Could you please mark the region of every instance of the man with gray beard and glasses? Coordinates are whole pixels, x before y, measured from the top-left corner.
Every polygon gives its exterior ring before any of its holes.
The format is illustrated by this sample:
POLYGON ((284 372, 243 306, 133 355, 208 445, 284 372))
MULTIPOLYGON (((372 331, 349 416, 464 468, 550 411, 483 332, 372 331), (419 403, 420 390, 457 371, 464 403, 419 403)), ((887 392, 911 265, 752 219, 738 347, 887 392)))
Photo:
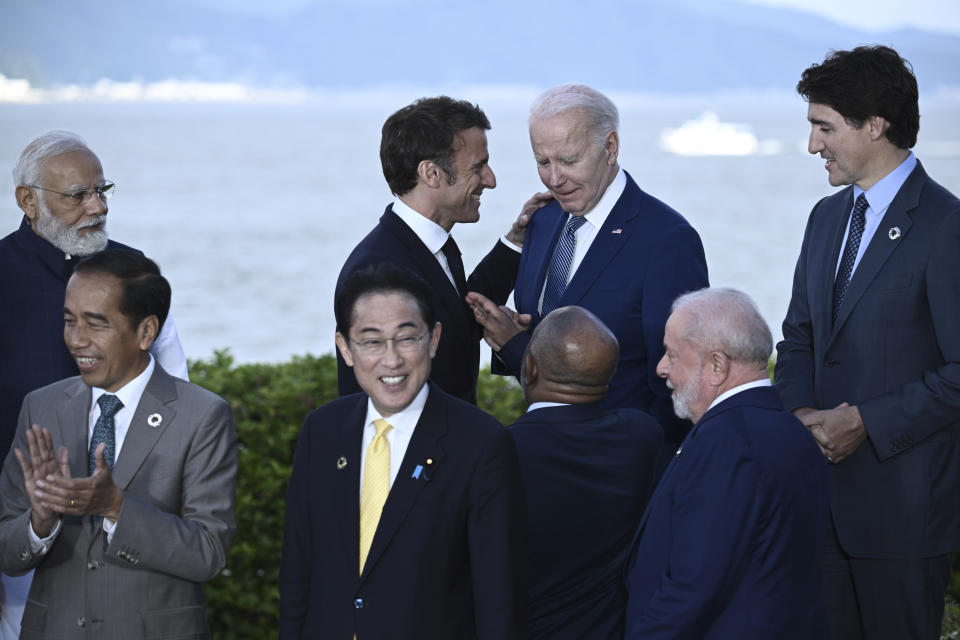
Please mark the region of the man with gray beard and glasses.
MULTIPOLYGON (((99 159, 78 135, 65 131, 50 131, 27 143, 13 170, 16 202, 25 215, 18 229, 0 241, 0 355, 0 464, 7 458, 23 400, 28 392, 79 373, 76 364, 65 347, 63 306, 66 285, 77 259, 109 248, 131 251, 138 250, 109 240, 106 229, 107 201, 114 189, 113 183, 105 180, 99 159)), ((32 574, 17 579, 0 574, 0 640, 19 637, 20 617, 32 574)), ((188 376, 185 356, 173 321, 168 319, 151 350, 156 360, 170 374, 184 379, 188 376)))

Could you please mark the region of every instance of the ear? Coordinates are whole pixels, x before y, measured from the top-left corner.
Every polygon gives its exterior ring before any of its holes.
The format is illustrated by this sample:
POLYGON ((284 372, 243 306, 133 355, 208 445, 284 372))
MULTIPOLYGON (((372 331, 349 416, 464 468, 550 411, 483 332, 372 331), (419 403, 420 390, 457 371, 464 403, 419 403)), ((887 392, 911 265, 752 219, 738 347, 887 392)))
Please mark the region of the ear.
POLYGON ((867 125, 871 140, 876 141, 883 137, 890 126, 890 123, 884 118, 880 116, 871 116, 867 121, 867 125))
POLYGON ((528 349, 524 355, 522 370, 523 373, 522 380, 524 391, 528 388, 536 384, 538 377, 538 370, 535 359, 530 351, 528 349))
POLYGON ((435 356, 440 339, 442 327, 440 322, 436 322, 433 328, 430 340, 430 357, 432 360, 435 356))
POLYGON ((730 362, 728 357, 723 352, 717 351, 712 351, 707 356, 707 374, 713 386, 718 386, 727 380, 730 370, 730 362))
POLYGON ((607 162, 608 166, 613 166, 617 163, 619 150, 619 140, 617 132, 615 130, 611 130, 607 135, 604 146, 604 150, 607 155, 607 162))
POLYGON ((31 223, 37 219, 39 204, 37 195, 32 188, 24 186, 17 186, 15 192, 16 200, 19 207, 24 213, 31 223))
POLYGON ((156 339, 159 332, 159 318, 155 315, 149 315, 141 321, 136 331, 141 351, 148 351, 156 339))
POLYGON ((439 187, 442 183, 444 179, 444 173, 440 167, 431 160, 423 160, 418 164, 417 171, 418 179, 429 187, 434 189, 439 187))
POLYGON ((348 339, 339 332, 335 333, 335 343, 341 355, 348 366, 353 367, 354 365, 352 354, 349 348, 348 339))

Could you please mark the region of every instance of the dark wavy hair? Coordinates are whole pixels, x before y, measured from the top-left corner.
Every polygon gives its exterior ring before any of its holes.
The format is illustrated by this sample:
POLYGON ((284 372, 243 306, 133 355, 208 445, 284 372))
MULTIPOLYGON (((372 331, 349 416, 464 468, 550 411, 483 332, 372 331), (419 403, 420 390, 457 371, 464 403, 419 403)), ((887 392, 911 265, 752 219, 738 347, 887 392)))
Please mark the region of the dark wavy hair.
POLYGON ((122 290, 118 305, 121 313, 127 317, 134 329, 139 326, 142 320, 151 315, 156 315, 159 321, 158 332, 162 327, 168 314, 171 300, 171 288, 168 281, 163 277, 157 264, 142 254, 124 250, 106 250, 84 258, 75 265, 74 273, 101 273, 114 276, 122 281, 122 290))
POLYGON ((825 60, 806 69, 797 85, 797 91, 806 101, 826 105, 834 109, 856 128, 860 128, 869 117, 878 116, 884 118, 890 125, 885 134, 888 140, 899 148, 908 149, 915 145, 919 128, 918 87, 912 65, 891 48, 880 45, 863 45, 848 51, 831 51, 825 60))
POLYGON ((416 186, 417 168, 422 160, 431 160, 448 174, 448 180, 451 185, 456 179, 453 163, 457 134, 462 131, 476 127, 486 130, 491 128, 488 118, 477 105, 445 96, 422 98, 392 114, 383 125, 380 152, 381 163, 384 175, 392 193, 400 197, 412 190, 416 186))

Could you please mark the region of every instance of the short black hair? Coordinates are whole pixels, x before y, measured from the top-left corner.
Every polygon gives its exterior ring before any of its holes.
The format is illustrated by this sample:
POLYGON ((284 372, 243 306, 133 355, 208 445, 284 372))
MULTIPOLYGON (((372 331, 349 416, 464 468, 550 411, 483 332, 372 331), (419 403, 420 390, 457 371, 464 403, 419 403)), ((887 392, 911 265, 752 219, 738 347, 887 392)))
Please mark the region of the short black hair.
POLYGON ((432 290, 423 278, 408 268, 389 262, 384 262, 366 267, 353 272, 346 279, 335 300, 335 315, 337 332, 348 337, 352 326, 355 306, 358 299, 364 295, 378 293, 404 293, 414 298, 429 332, 432 331, 436 322, 436 313, 432 298, 432 290))
POLYGON ((131 326, 135 329, 139 326, 143 319, 151 315, 157 316, 159 322, 158 331, 162 328, 169 311, 171 296, 171 288, 168 281, 162 276, 159 267, 154 261, 139 253, 120 250, 106 250, 81 259, 75 266, 74 273, 83 274, 101 273, 111 275, 123 281, 119 305, 120 312, 129 319, 131 326))
POLYGON ((452 184, 456 178, 453 163, 458 133, 476 127, 486 130, 491 128, 489 120, 478 105, 444 96, 429 98, 422 98, 392 114, 383 125, 380 152, 383 172, 391 192, 400 197, 416 187, 417 171, 420 161, 431 160, 448 174, 448 179, 452 184))
POLYGON ((891 48, 880 45, 863 45, 848 51, 831 51, 823 63, 813 65, 806 69, 797 85, 797 92, 809 102, 823 104, 833 108, 853 126, 859 129, 871 116, 880 116, 890 123, 885 136, 893 144, 902 149, 910 149, 915 145, 919 128, 918 86, 911 64, 891 48))

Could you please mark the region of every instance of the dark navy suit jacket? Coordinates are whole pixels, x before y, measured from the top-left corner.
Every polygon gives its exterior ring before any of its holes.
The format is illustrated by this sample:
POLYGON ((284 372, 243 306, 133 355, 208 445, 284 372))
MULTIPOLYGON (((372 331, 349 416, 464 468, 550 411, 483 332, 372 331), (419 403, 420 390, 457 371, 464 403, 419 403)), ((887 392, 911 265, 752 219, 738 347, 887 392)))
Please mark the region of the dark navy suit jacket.
POLYGON ((662 444, 662 430, 650 416, 636 409, 605 410, 597 403, 538 408, 522 416, 510 427, 519 454, 528 509, 528 564, 529 590, 528 639, 561 640, 622 640, 626 595, 622 580, 623 565, 646 502, 652 489, 656 460, 662 444))
MULTIPOLYGON (((431 287, 438 320, 442 326, 440 343, 432 363, 431 379, 450 394, 475 404, 480 355, 481 329, 463 298, 459 296, 437 260, 408 225, 392 211, 392 205, 387 207, 377 226, 360 242, 347 259, 340 273, 336 287, 338 294, 347 277, 356 270, 379 263, 392 262, 418 273, 431 287)), ((467 290, 481 293, 499 304, 504 304, 512 291, 521 254, 498 242, 467 279, 467 290)), ((338 381, 340 396, 360 391, 351 368, 347 366, 338 352, 338 381)))
POLYGON ((821 569, 828 514, 828 472, 818 446, 801 422, 785 411, 775 391, 769 387, 748 389, 729 397, 708 411, 689 433, 681 448, 667 468, 645 511, 626 576, 629 599, 626 624, 626 640, 688 639, 693 640, 808 640, 824 637, 821 569))
MULTIPOLYGON (((4 362, 0 370, 0 465, 5 460, 14 436, 23 399, 31 391, 79 373, 75 362, 65 346, 63 336, 63 308, 66 285, 76 260, 66 260, 63 252, 31 230, 25 216, 20 228, 0 241, 0 356, 4 362)), ((109 240, 108 249, 137 250, 109 240)))
POLYGON ((783 326, 784 339, 777 347, 776 385, 788 410, 803 406, 829 410, 844 401, 858 406, 868 437, 849 458, 832 467, 832 513, 840 545, 852 556, 891 559, 932 557, 960 548, 960 201, 929 178, 919 162, 891 203, 853 275, 835 326, 831 326, 832 284, 845 229, 853 204, 852 186, 820 201, 811 212, 795 274, 792 297, 783 326))
POLYGON ((450 396, 431 383, 428 398, 382 512, 362 576, 358 574, 359 514, 361 442, 368 397, 361 393, 338 399, 308 414, 298 443, 289 488, 280 577, 280 638, 339 640, 388 638, 392 640, 522 639, 525 620, 525 513, 517 452, 508 432, 496 420, 475 407, 450 396))
MULTIPOLYGON (((665 383, 656 375, 656 366, 663 353, 663 333, 672 303, 682 293, 708 286, 707 268, 703 248, 698 234, 681 215, 657 199, 643 192, 627 173, 627 187, 608 216, 570 282, 559 306, 580 305, 598 316, 613 332, 619 341, 620 359, 603 406, 640 408, 651 414, 664 429, 665 441, 677 446, 689 427, 689 422, 676 419, 665 383)), ((537 211, 532 217, 527 230, 514 295, 517 311, 534 315, 531 330, 539 323, 538 303, 557 241, 569 215, 554 201, 537 211)), ((510 374, 519 375, 523 352, 529 340, 530 331, 517 335, 497 352, 510 374)))

